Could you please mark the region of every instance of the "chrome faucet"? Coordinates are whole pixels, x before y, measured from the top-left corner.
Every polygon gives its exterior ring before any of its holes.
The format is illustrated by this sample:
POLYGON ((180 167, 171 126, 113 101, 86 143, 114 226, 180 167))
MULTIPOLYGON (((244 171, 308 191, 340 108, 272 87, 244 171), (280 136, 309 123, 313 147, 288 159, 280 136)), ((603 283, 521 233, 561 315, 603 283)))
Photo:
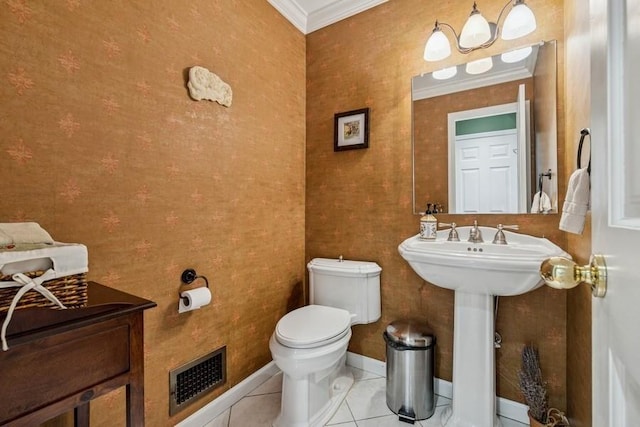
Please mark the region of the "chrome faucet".
POLYGON ((480 243, 484 242, 481 231, 478 226, 478 224, 477 220, 474 220, 472 229, 470 231, 469 235, 468 242, 476 243, 480 243))
POLYGON ((498 230, 492 242, 494 244, 498 244, 505 245, 507 244, 506 237, 502 229, 516 230, 520 229, 518 225, 508 225, 498 224, 497 228, 498 230))
POLYGON ((457 225, 455 222, 451 222, 453 223, 440 223, 439 222, 438 227, 450 227, 450 230, 448 236, 447 241, 454 241, 458 242, 460 241, 458 233, 456 229, 457 225))

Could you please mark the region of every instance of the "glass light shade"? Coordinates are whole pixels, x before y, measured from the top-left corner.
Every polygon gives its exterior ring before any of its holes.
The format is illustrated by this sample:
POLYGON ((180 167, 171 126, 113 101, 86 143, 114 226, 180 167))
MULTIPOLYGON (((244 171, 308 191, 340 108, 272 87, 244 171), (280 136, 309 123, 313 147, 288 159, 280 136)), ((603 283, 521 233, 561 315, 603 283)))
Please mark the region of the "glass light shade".
POLYGON ((424 55, 424 59, 427 61, 438 61, 447 58, 451 53, 451 49, 449 41, 445 34, 441 30, 436 27, 427 41, 425 46, 424 55))
POLYGON ((532 46, 527 47, 518 49, 512 51, 506 52, 501 55, 501 60, 505 63, 514 63, 523 60, 529 56, 532 52, 532 46))
POLYGON ((432 77, 437 80, 445 80, 454 77, 457 73, 457 68, 456 66, 452 66, 435 71, 432 73, 432 77))
POLYGON ((535 30, 537 26, 534 14, 524 2, 518 2, 511 10, 504 21, 501 38, 504 40, 511 40, 519 38, 531 33, 535 30))
POLYGON ((479 12, 475 11, 470 16, 462 29, 460 36, 459 43, 462 48, 471 48, 479 46, 488 41, 491 37, 491 32, 489 24, 487 21, 479 12))
POLYGON ((472 61, 466 64, 466 73, 473 75, 477 74, 481 74, 491 69, 493 65, 492 58, 488 57, 484 58, 478 60, 472 61))

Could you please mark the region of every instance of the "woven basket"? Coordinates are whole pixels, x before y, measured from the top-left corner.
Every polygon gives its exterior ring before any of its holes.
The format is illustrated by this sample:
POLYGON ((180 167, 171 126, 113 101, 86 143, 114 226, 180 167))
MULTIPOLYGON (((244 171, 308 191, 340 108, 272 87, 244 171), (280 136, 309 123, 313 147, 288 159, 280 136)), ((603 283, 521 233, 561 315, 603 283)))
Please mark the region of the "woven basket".
MULTIPOLYGON (((87 302, 87 286, 86 273, 72 275, 46 281, 42 285, 48 289, 66 308, 77 308, 84 307, 87 302)), ((17 309, 36 307, 45 307, 58 308, 58 306, 47 299, 37 291, 31 290, 23 295, 17 305, 17 309)), ((20 287, 0 289, 0 313, 7 312, 13 299, 20 287)), ((33 278, 41 276, 45 271, 36 271, 32 272, 24 273, 28 277, 33 278)), ((0 281, 12 281, 11 275, 0 275, 0 281)))

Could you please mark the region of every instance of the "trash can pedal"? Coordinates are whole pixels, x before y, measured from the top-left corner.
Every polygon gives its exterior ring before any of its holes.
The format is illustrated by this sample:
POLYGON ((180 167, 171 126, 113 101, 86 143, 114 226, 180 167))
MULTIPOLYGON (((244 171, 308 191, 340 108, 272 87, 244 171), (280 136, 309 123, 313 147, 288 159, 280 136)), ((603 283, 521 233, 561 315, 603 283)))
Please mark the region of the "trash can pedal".
POLYGON ((411 409, 407 410, 403 405, 398 412, 399 421, 400 421, 411 424, 415 424, 416 417, 414 412, 411 409))

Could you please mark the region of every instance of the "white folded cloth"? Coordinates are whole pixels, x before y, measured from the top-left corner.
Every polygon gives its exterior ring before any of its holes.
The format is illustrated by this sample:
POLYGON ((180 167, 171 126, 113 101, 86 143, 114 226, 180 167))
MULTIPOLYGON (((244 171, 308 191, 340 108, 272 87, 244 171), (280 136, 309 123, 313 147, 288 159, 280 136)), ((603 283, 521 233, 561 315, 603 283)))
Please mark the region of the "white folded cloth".
POLYGON ((581 234, 584 229, 586 214, 589 208, 590 200, 590 176, 586 167, 575 171, 570 178, 560 221, 559 229, 576 234, 581 234))
POLYGON ((38 223, 32 222, 24 222, 20 223, 0 223, 0 245, 19 244, 36 244, 40 243, 53 244, 54 240, 38 223))
POLYGON ((531 213, 548 213, 552 209, 550 197, 543 191, 538 191, 535 195, 533 199, 531 209, 531 213))
POLYGON ((54 270, 48 270, 42 275, 33 279, 20 273, 12 275, 13 282, 0 282, 0 288, 16 287, 20 288, 12 300, 4 320, 0 329, 0 340, 3 352, 9 349, 6 338, 7 329, 19 301, 24 294, 32 290, 38 292, 53 303, 58 305, 62 309, 67 309, 46 287, 42 286, 43 282, 55 278, 56 275, 54 270))
POLYGON ((76 244, 56 242, 51 245, 17 245, 16 248, 9 250, 0 250, 0 272, 3 275, 10 275, 40 270, 53 269, 55 274, 54 278, 58 278, 78 274, 84 273, 88 271, 88 251, 86 246, 81 244, 76 244))
POLYGON ((67 308, 42 284, 47 281, 66 276, 84 273, 88 271, 88 252, 85 245, 55 242, 51 244, 19 244, 11 249, 0 249, 0 272, 3 276, 10 275, 12 280, 0 281, 0 289, 13 288, 19 288, 10 305, 5 319, 0 329, 0 341, 3 352, 8 349, 6 338, 7 329, 13 313, 24 294, 31 291, 38 292, 61 308, 67 308), (37 278, 30 278, 22 273, 46 269, 45 273, 37 278), (29 247, 29 249, 20 249, 24 247, 29 247))

